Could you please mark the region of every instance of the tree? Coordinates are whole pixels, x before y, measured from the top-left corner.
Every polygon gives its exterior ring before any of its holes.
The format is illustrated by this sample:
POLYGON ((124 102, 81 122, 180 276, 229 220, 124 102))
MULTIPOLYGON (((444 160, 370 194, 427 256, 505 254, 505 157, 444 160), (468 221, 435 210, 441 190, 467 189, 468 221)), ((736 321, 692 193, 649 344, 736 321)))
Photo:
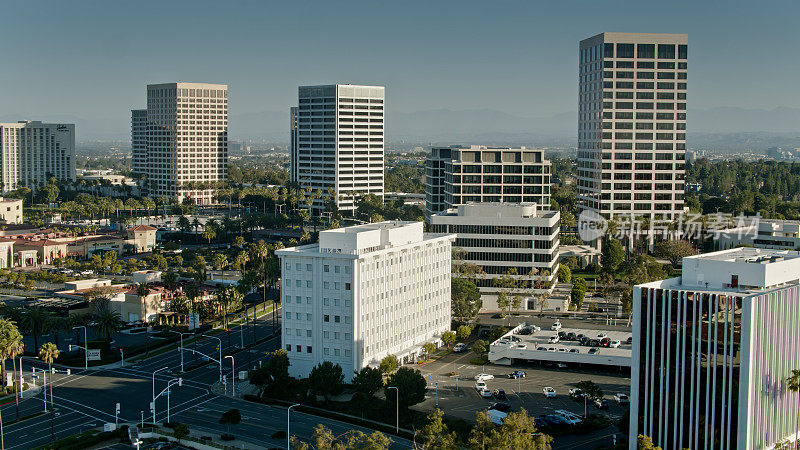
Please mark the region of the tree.
POLYGON ((465 340, 471 335, 472 331, 472 327, 468 325, 460 325, 457 330, 457 333, 459 340, 465 340))
POLYGON ((174 427, 174 431, 173 435, 179 442, 184 438, 189 437, 189 426, 184 423, 177 423, 174 427))
POLYGON ((34 307, 26 310, 22 317, 21 323, 23 327, 23 329, 32 334, 34 339, 34 347, 38 349, 38 340, 40 335, 41 335, 47 321, 49 314, 39 307, 34 307))
POLYGON ((593 401, 596 399, 603 397, 603 392, 598 385, 593 382, 589 380, 585 380, 577 383, 576 388, 580 389, 582 393, 586 395, 589 400, 593 401))
POLYGON ((124 323, 119 313, 106 308, 104 308, 96 313, 94 316, 95 326, 94 325, 95 330, 98 334, 105 335, 107 341, 110 343, 111 336, 121 330, 124 325, 124 323))
POLYGON ((230 431, 231 425, 235 425, 241 422, 241 415, 239 409, 230 409, 222 414, 218 423, 227 425, 227 434, 232 438, 230 431))
POLYGON ((581 278, 576 278, 573 280, 573 284, 571 292, 571 302, 574 306, 576 310, 580 310, 583 302, 587 287, 586 284, 585 279, 581 278))
POLYGON ((448 331, 442 334, 442 341, 449 347, 451 344, 455 342, 456 338, 456 333, 452 331, 448 331))
POLYGON ((430 342, 426 342, 422 347, 426 355, 433 355, 436 349, 436 345, 434 343, 430 342))
POLYGON ((202 233, 202 237, 208 241, 208 242, 210 246, 211 241, 217 237, 217 234, 215 228, 210 224, 206 224, 202 233))
POLYGON ((477 425, 473 429, 470 435, 469 442, 470 448, 478 450, 489 449, 520 449, 549 450, 552 440, 550 436, 536 432, 534 418, 528 415, 525 409, 510 413, 504 418, 502 426, 498 427, 494 426, 484 411, 476 414, 477 425))
POLYGON ((508 309, 508 313, 510 314, 512 306, 518 310, 522 299, 516 291, 520 286, 520 281, 517 277, 518 273, 516 268, 510 268, 501 277, 493 279, 494 284, 499 290, 497 296, 497 305, 501 310, 508 309))
POLYGON ((437 408, 427 416, 427 424, 419 431, 424 439, 422 446, 422 450, 453 450, 458 449, 456 432, 450 432, 447 426, 443 421, 443 414, 442 410, 437 408))
MULTIPOLYGON (((319 423, 315 428, 312 438, 315 450, 339 450, 352 449, 375 450, 383 450, 388 449, 392 442, 390 438, 386 437, 383 433, 376 431, 368 435, 362 432, 355 430, 349 431, 337 437, 328 429, 319 423)), ((306 450, 310 447, 292 436, 290 438, 291 449, 306 450)))
POLYGON ((344 377, 342 368, 339 364, 335 364, 330 361, 324 361, 311 369, 309 376, 309 386, 311 391, 316 395, 323 395, 328 402, 330 396, 339 395, 343 390, 344 377))
MULTIPOLYGON (((389 377, 387 387, 396 387, 398 390, 399 406, 404 410, 411 406, 424 401, 427 385, 425 379, 418 370, 406 367, 402 367, 389 377)), ((387 399, 391 404, 395 404, 395 396, 386 395, 387 399)))
POLYGON ((601 263, 604 270, 610 273, 615 273, 622 262, 624 258, 624 251, 622 245, 618 240, 609 237, 603 247, 601 254, 601 263))
POLYGON ((669 241, 662 241, 655 244, 654 247, 653 253, 656 257, 668 259, 673 266, 679 265, 684 257, 692 256, 696 253, 692 244, 685 240, 673 240, 669 241))
POLYGON ((479 340, 474 341, 471 347, 474 353, 475 353, 480 356, 487 352, 487 342, 481 339, 477 339, 479 340))
POLYGON ((662 450, 661 447, 655 446, 652 440, 649 436, 638 435, 637 440, 637 450, 662 450))
POLYGON ((357 392, 361 392, 365 394, 369 397, 372 397, 383 385, 383 378, 381 370, 377 368, 365 367, 360 370, 361 371, 356 372, 352 380, 352 384, 357 392))
POLYGON ((288 369, 290 364, 287 352, 283 349, 278 349, 271 353, 266 363, 261 367, 253 372, 250 383, 262 386, 265 392, 275 395, 276 393, 285 394, 285 389, 290 380, 288 369))
POLYGON ((4 382, 6 379, 6 375, 5 360, 9 358, 13 359, 16 355, 22 343, 22 336, 16 325, 12 320, 5 318, 0 318, 0 376, 4 382))
POLYGON ((478 312, 482 305, 481 294, 479 289, 472 280, 462 278, 452 278, 451 283, 452 316, 464 320, 472 319, 478 312))
POLYGON ((570 283, 571 279, 571 272, 570 268, 563 264, 560 264, 559 267, 557 274, 560 283, 570 283))
POLYGON ((388 355, 382 359, 379 366, 380 371, 385 374, 389 374, 393 372, 398 369, 399 365, 398 359, 393 355, 388 355))
MULTIPOLYGON (((797 436, 800 429, 800 369, 793 369, 790 376, 787 379, 788 388, 789 392, 794 392, 797 396, 797 405, 795 417, 795 435, 797 436)), ((800 439, 795 439, 795 449, 797 450, 800 439)))
MULTIPOLYGON (((38 355, 40 359, 48 364, 48 372, 52 374, 52 364, 54 360, 58 358, 60 353, 58 349, 54 344, 50 342, 46 342, 40 347, 38 355)), ((52 377, 50 377, 50 385, 49 387, 50 393, 51 411, 53 408, 52 385, 52 377)))

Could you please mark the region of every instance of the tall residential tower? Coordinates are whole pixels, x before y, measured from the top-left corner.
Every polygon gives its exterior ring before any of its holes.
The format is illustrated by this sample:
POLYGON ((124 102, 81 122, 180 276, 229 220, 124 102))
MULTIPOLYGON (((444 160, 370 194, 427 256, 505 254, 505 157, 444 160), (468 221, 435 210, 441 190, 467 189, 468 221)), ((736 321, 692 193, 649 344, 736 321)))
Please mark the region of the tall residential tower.
POLYGON ((37 185, 46 183, 51 177, 68 181, 76 181, 75 164, 75 124, 50 124, 37 121, 21 121, 16 123, 0 123, 0 190, 4 192, 16 189, 22 186, 33 188, 37 185))
POLYGON ((652 220, 671 220, 684 211, 684 164, 686 133, 687 55, 687 34, 603 33, 579 42, 578 197, 581 209, 596 212, 607 218, 613 216, 646 217, 652 220))
MULTIPOLYGON (((213 184, 226 179, 228 158, 227 85, 177 82, 173 83, 147 85, 146 131, 145 148, 138 148, 138 155, 134 155, 134 162, 138 162, 146 177, 148 196, 173 198, 179 201, 189 197, 197 204, 212 204, 213 184)), ((132 139, 136 141, 140 134, 141 111, 133 110, 132 115, 132 139)))
MULTIPOLYGON (((380 86, 337 85, 299 86, 298 107, 291 118, 292 138, 290 157, 293 179, 300 187, 318 190, 327 195, 330 188, 335 194, 336 203, 340 211, 353 211, 359 195, 374 194, 382 197, 384 190, 384 110, 385 88, 380 86)), ((322 210, 322 201, 318 201, 316 208, 318 212, 322 210)))

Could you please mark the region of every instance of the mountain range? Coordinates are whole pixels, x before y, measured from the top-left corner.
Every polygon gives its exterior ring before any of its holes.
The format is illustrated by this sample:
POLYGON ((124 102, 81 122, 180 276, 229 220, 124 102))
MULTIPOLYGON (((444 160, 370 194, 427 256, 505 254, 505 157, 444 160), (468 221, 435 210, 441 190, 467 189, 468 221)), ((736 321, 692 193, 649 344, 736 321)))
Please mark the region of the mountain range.
MULTIPOLYGON (((517 145, 522 144, 541 146, 575 146, 577 112, 562 112, 540 117, 526 117, 492 109, 457 110, 438 109, 407 113, 387 111, 386 120, 387 140, 391 142, 442 143, 464 144, 469 143, 517 145)), ((688 114, 688 147, 716 147, 720 150, 751 148, 755 150, 772 146, 800 147, 800 108, 780 107, 769 110, 732 107, 718 107, 709 109, 689 109, 688 114)), ((287 141, 289 120, 288 111, 268 111, 240 114, 231 114, 229 118, 231 139, 263 139, 282 142, 287 141)), ((90 119, 68 115, 28 116, 36 120, 75 123, 79 141, 129 139, 129 117, 105 116, 90 119)), ((0 122, 14 122, 20 118, 0 113, 0 122)))

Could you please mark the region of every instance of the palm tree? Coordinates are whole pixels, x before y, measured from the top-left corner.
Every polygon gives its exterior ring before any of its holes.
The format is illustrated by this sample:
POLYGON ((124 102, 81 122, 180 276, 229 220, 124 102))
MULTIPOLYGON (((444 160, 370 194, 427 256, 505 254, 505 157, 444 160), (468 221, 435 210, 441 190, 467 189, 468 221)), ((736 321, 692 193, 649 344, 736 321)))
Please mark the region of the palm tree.
POLYGON ((119 313, 106 308, 104 308, 97 313, 94 318, 96 325, 94 326, 95 330, 98 334, 104 334, 106 337, 107 344, 110 345, 111 335, 121 330, 124 324, 119 313))
POLYGON ((206 224, 203 231, 202 236, 203 238, 208 240, 209 246, 211 242, 211 240, 212 240, 216 238, 217 236, 216 232, 214 228, 211 224, 206 224))
POLYGON ((221 275, 223 282, 225 279, 224 271, 228 264, 228 260, 226 255, 222 253, 215 253, 212 258, 212 264, 216 270, 221 270, 221 275))
POLYGON ((34 339, 34 348, 38 348, 38 340, 45 326, 49 314, 39 307, 35 307, 27 310, 22 317, 22 325, 24 329, 32 334, 34 339))
POLYGON ((22 336, 16 325, 12 320, 5 318, 0 318, 0 375, 4 381, 6 378, 5 359, 10 358, 13 360, 22 340, 22 336))
POLYGON ((800 432, 800 369, 795 369, 791 371, 791 376, 787 378, 788 388, 789 391, 798 394, 797 398, 798 406, 795 412, 795 450, 797 450, 800 443, 800 439, 798 436, 798 432, 800 432))
MULTIPOLYGON (((48 372, 52 374, 52 364, 55 359, 57 359, 60 353, 56 345, 51 342, 48 342, 43 344, 39 350, 39 358, 48 364, 48 372)), ((54 380, 50 376, 50 392, 51 412, 53 409, 52 382, 54 380)))

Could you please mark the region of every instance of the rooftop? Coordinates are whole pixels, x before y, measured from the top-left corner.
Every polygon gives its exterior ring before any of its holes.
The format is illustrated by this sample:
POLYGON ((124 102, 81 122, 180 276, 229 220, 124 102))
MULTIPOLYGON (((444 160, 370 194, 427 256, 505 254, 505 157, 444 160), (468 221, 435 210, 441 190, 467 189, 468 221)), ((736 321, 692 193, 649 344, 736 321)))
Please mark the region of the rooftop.
POLYGON ((764 249, 748 247, 739 247, 732 249, 695 255, 684 258, 684 261, 689 260, 704 260, 723 261, 740 263, 767 264, 785 260, 790 260, 800 257, 800 252, 787 250, 769 249, 764 249))
POLYGON ((540 217, 545 218, 553 218, 559 211, 541 210, 538 204, 532 202, 516 203, 471 202, 447 210, 434 215, 435 216, 455 216, 478 217, 528 218, 540 217))

